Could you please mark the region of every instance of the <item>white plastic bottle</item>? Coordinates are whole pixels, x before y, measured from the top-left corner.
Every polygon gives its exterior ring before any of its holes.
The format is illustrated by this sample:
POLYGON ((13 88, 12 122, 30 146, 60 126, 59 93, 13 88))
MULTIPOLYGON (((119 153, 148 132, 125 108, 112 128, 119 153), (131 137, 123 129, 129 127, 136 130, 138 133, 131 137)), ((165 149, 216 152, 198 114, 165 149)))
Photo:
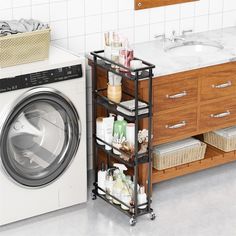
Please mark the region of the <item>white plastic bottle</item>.
POLYGON ((107 172, 106 172, 104 163, 102 163, 101 170, 98 171, 98 187, 99 187, 104 190, 104 192, 99 189, 98 188, 98 193, 102 195, 105 195, 106 185, 106 178, 107 172))
POLYGON ((112 197, 108 195, 108 194, 112 195, 113 183, 113 177, 111 171, 111 169, 109 169, 107 170, 106 183, 106 191, 107 195, 106 193, 106 198, 112 202, 112 197))
MULTIPOLYGON (((138 197, 138 205, 143 204, 147 202, 147 196, 145 192, 145 187, 143 186, 141 186, 139 190, 138 197)), ((146 204, 142 206, 137 207, 140 209, 144 209, 148 206, 146 204)))
POLYGON ((123 188, 123 184, 122 180, 121 175, 118 175, 116 180, 114 182, 112 190, 112 195, 116 198, 113 198, 113 203, 119 205, 120 205, 120 202, 115 199, 121 200, 121 192, 123 188))

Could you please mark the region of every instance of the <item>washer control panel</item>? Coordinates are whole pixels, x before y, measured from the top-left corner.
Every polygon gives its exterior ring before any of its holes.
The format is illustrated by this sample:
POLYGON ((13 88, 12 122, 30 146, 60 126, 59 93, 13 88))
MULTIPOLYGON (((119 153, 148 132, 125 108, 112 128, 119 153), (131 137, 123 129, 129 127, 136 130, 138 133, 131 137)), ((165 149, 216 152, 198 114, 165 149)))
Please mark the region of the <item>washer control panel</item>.
POLYGON ((44 71, 23 75, 18 76, 11 78, 0 79, 0 93, 26 88, 52 83, 68 80, 81 78, 83 75, 82 69, 82 65, 76 65, 72 66, 60 68, 44 71))

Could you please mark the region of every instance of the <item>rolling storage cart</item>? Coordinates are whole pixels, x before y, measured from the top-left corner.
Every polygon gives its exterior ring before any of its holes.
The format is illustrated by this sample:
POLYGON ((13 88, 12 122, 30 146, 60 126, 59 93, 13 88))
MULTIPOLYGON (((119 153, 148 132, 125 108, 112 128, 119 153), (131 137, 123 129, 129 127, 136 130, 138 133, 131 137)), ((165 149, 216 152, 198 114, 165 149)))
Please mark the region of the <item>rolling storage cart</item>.
POLYGON ((94 189, 92 190, 93 200, 94 200, 98 197, 115 207, 130 217, 129 222, 131 226, 135 226, 137 217, 142 215, 149 214, 151 220, 155 220, 155 214, 151 206, 151 192, 152 160, 151 150, 152 118, 152 83, 153 69, 155 66, 147 62, 143 61, 143 67, 139 69, 133 70, 122 65, 114 62, 104 57, 104 50, 97 51, 90 53, 93 57, 93 67, 92 65, 93 73, 92 84, 93 102, 93 151, 95 170, 95 176, 94 189), (111 113, 123 116, 126 121, 135 123, 135 139, 134 152, 133 154, 129 154, 121 150, 114 147, 96 136, 96 122, 98 107, 102 107, 107 113, 111 113), (114 161, 124 164, 128 167, 133 176, 134 186, 133 203, 132 205, 128 205, 98 186, 98 169, 99 161, 101 156, 106 162, 109 169, 114 161), (103 81, 104 86, 102 88, 98 88, 98 68, 107 72, 105 73, 111 72, 122 77, 122 80, 128 79, 134 83, 134 92, 126 91, 122 91, 122 97, 134 99, 135 109, 131 110, 126 107, 114 102, 112 102, 108 99, 106 94, 107 88, 107 82, 103 81), (143 204, 138 205, 138 179, 139 165, 144 163, 148 164, 148 175, 146 185, 147 202, 143 204), (147 123, 148 135, 147 152, 139 154, 138 140, 139 121, 145 118, 149 121, 147 123), (139 80, 148 78, 149 88, 149 97, 148 101, 141 100, 138 95, 139 87, 139 80), (112 150, 106 150, 104 146, 97 143, 97 140, 117 150, 129 159, 123 159, 118 155, 114 154, 112 150), (119 205, 115 205, 106 198, 107 195, 130 209, 127 211, 122 209, 119 205), (141 112, 144 108, 137 107, 139 101, 146 104, 146 113, 141 112), (127 112, 121 112, 117 110, 118 106, 127 112), (128 72, 122 72, 116 68, 123 68, 128 72), (107 194, 105 195, 99 194, 98 191, 99 190, 107 194), (146 209, 141 209, 138 207, 147 205, 146 209), (130 116, 128 112, 133 112, 134 116, 130 116))

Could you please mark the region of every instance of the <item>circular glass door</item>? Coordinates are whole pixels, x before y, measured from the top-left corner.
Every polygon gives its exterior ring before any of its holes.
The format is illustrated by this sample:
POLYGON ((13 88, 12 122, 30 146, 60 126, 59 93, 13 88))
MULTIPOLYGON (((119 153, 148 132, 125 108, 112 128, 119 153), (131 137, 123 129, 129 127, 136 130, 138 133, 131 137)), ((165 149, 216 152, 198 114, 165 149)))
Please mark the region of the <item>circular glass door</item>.
POLYGON ((38 187, 48 184, 60 176, 71 162, 77 151, 80 139, 80 123, 78 115, 75 109, 68 99, 57 91, 53 91, 46 89, 35 89, 29 91, 29 94, 24 95, 8 116, 2 130, 0 143, 1 147, 1 159, 4 167, 8 174, 18 183, 30 187, 38 187))

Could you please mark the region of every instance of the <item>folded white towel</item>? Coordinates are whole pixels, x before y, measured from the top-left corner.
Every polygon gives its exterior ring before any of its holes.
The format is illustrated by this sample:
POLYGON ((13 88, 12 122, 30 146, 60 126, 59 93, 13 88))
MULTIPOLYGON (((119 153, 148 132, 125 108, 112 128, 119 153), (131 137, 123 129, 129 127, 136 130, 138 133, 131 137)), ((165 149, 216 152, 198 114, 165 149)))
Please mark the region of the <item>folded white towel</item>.
MULTIPOLYGON (((117 110, 127 115, 131 116, 135 116, 135 100, 133 99, 134 100, 130 100, 119 103, 128 109, 128 110, 127 110, 123 108, 118 105, 117 110), (128 111, 129 109, 131 111, 128 111)), ((147 107, 147 104, 144 103, 140 101, 138 101, 138 109, 147 107)), ((139 115, 148 113, 148 109, 149 108, 145 109, 138 110, 138 113, 139 115)))
POLYGON ((166 153, 173 152, 181 149, 186 148, 197 146, 200 146, 201 144, 202 143, 198 140, 194 138, 188 138, 183 140, 182 140, 159 145, 154 148, 154 151, 159 154, 162 155, 166 153))
POLYGON ((233 136, 236 136, 236 126, 231 126, 233 127, 230 127, 222 129, 215 131, 213 132, 216 133, 218 135, 223 136, 221 137, 229 138, 233 136))

